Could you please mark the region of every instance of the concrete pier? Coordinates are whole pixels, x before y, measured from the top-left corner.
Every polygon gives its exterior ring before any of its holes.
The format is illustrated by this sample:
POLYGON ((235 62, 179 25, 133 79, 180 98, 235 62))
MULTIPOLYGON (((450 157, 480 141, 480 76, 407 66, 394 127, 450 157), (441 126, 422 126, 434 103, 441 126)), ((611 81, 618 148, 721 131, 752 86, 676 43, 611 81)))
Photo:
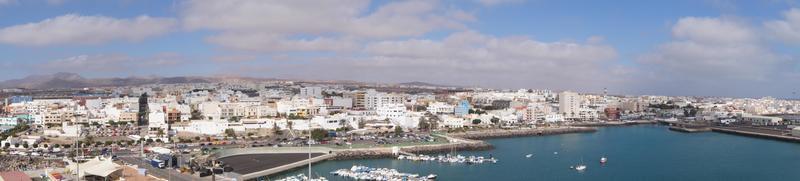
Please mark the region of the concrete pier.
POLYGON ((711 128, 707 127, 683 127, 675 126, 671 126, 667 129, 674 131, 689 133, 707 132, 712 131, 711 128))
POLYGON ((711 127, 712 131, 717 132, 723 133, 740 135, 747 136, 762 138, 784 141, 800 143, 800 137, 789 136, 787 135, 783 135, 779 133, 775 133, 764 131, 759 132, 757 131, 741 129, 732 128, 718 127, 711 127))

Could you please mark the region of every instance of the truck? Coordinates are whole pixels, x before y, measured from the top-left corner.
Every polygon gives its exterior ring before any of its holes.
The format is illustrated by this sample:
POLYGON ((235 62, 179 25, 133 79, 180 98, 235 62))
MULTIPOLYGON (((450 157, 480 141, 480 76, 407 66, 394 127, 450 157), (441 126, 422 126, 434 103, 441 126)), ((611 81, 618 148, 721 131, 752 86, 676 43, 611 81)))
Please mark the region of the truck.
POLYGON ((154 158, 149 160, 151 165, 152 166, 156 168, 160 168, 162 169, 166 167, 166 162, 163 160, 158 159, 154 158))

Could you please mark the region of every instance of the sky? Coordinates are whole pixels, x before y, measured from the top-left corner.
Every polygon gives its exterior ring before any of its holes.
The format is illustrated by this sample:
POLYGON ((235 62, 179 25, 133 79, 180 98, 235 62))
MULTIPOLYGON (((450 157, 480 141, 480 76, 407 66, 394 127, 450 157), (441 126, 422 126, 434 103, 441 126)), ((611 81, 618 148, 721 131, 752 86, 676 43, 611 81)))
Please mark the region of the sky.
POLYGON ((352 80, 370 82, 395 83, 417 81, 448 85, 516 89, 521 88, 563 90, 598 93, 605 88, 612 94, 622 94, 797 98, 800 86, 800 2, 793 0, 669 0, 657 1, 623 0, 610 1, 586 0, 428 0, 417 1, 361 0, 280 0, 0 0, 0 80, 16 79, 32 75, 70 72, 93 78, 141 76, 235 76, 319 80, 352 80))

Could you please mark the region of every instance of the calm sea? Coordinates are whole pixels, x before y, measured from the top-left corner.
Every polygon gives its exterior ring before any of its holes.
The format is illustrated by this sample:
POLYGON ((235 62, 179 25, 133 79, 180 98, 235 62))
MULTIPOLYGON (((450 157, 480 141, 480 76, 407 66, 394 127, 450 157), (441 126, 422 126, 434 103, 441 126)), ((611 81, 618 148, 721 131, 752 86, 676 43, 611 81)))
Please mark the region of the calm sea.
MULTIPOLYGON (((424 175, 432 173, 439 175, 439 180, 465 181, 470 180, 588 180, 598 181, 638 180, 722 180, 726 181, 743 180, 761 181, 766 180, 800 180, 800 144, 709 132, 692 134, 669 131, 667 127, 654 125, 642 125, 638 126, 601 128, 595 133, 568 134, 548 136, 495 139, 487 140, 497 148, 489 151, 472 151, 458 152, 463 155, 491 155, 501 160, 496 164, 467 165, 463 164, 443 164, 431 162, 413 162, 401 160, 385 159, 334 161, 327 161, 313 165, 312 172, 323 176, 331 180, 350 180, 328 174, 333 170, 350 167, 355 164, 373 167, 382 167, 395 168, 402 172, 424 175), (588 167, 583 173, 568 168, 581 162, 585 163, 588 167), (603 156, 608 157, 608 163, 602 166, 598 160, 603 156), (525 154, 533 154, 533 158, 526 158, 525 154)), ((303 173, 307 173, 307 169, 299 169, 277 176, 272 179, 303 173)))

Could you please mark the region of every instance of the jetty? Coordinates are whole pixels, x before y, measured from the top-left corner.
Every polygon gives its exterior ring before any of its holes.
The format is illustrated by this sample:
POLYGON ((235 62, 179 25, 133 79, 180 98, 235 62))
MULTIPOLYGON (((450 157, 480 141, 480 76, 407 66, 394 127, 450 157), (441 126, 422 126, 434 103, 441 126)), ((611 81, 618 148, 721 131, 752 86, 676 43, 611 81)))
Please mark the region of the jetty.
POLYGON ((743 127, 727 127, 715 126, 710 129, 715 132, 738 135, 746 136, 784 141, 800 143, 800 137, 790 136, 792 135, 787 135, 780 131, 776 130, 759 128, 743 127))

